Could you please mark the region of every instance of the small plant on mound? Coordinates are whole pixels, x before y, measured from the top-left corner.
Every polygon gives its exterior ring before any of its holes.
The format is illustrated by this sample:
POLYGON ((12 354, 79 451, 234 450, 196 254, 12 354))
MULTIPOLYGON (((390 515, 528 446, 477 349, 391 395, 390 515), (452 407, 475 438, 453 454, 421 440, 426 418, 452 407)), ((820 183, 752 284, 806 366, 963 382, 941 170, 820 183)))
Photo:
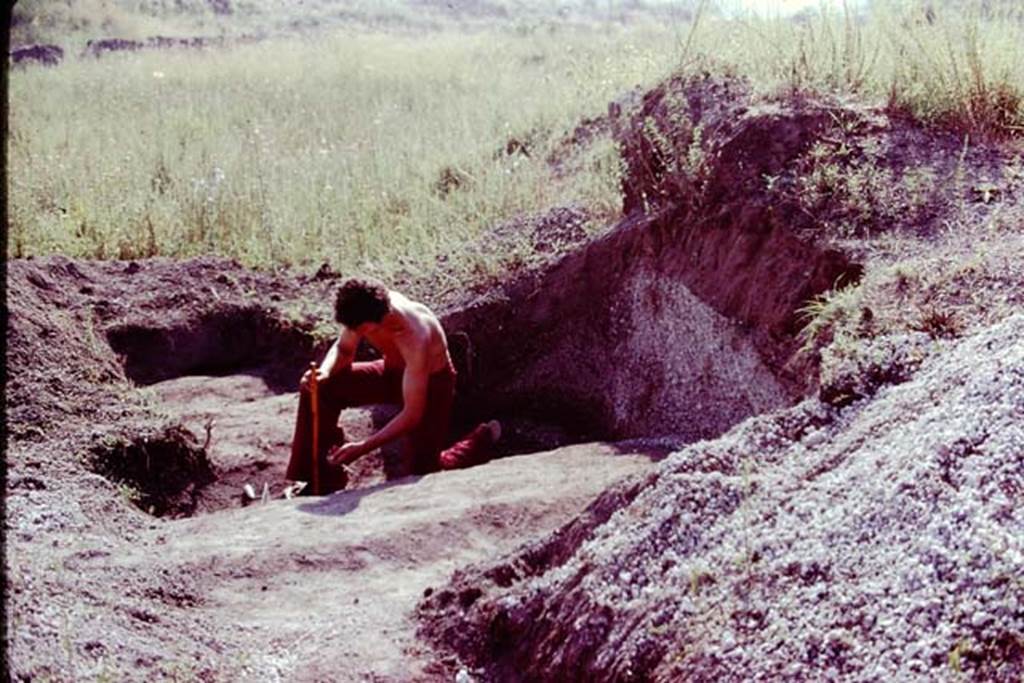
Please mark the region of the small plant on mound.
POLYGON ((938 179, 936 171, 930 168, 913 168, 897 170, 885 167, 881 157, 864 149, 865 142, 831 140, 816 143, 805 157, 799 160, 792 196, 805 211, 819 221, 828 233, 848 238, 875 235, 903 226, 923 225, 942 209, 947 200, 935 189, 938 179))
POLYGON ((960 335, 962 331, 962 324, 953 312, 941 310, 933 306, 923 311, 919 320, 911 326, 913 330, 926 333, 934 339, 943 338, 954 338, 960 335))
POLYGON ((837 329, 847 327, 858 314, 864 316, 863 301, 863 290, 857 286, 840 287, 838 282, 836 287, 830 291, 813 299, 797 311, 806 323, 799 334, 803 344, 800 350, 805 353, 814 353, 831 343, 837 337, 837 329))
POLYGON ((927 356, 930 350, 932 338, 921 332, 908 334, 892 334, 872 339, 863 339, 858 343, 849 343, 845 334, 821 351, 821 383, 819 395, 824 402, 840 407, 872 395, 882 386, 902 383, 909 379, 927 356))
POLYGON ((103 435, 90 449, 89 464, 94 471, 117 483, 126 499, 152 515, 177 517, 191 514, 195 510, 197 490, 215 480, 205 448, 191 431, 174 423, 133 432, 125 431, 103 435))

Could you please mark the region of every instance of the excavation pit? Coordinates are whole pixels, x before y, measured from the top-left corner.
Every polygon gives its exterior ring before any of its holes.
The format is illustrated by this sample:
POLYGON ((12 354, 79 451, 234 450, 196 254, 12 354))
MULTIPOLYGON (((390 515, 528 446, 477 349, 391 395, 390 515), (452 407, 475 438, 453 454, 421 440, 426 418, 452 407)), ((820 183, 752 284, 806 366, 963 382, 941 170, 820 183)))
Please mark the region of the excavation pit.
MULTIPOLYGON (((665 124, 665 90, 649 95, 619 145, 630 169, 622 187, 628 214, 604 234, 545 267, 504 281, 483 297, 440 313, 459 376, 451 436, 458 436, 478 422, 496 418, 505 424, 504 455, 542 451, 573 443, 668 437, 679 445, 717 437, 749 417, 788 406, 817 389, 816 361, 800 354, 801 309, 834 286, 858 283, 864 269, 828 240, 816 239, 806 217, 764 197, 763 176, 795 163, 832 121, 826 109, 810 107, 787 119, 776 105, 744 113, 735 135, 715 139, 708 157, 725 160, 702 171, 700 196, 679 200, 689 181, 685 170, 646 166, 652 148, 640 120, 649 116, 665 124), (751 144, 764 139, 779 139, 777 146, 751 144)), ((311 322, 305 327, 286 323, 278 312, 252 304, 208 312, 178 324, 122 323, 106 329, 111 348, 123 358, 125 375, 154 392, 162 409, 201 434, 210 424, 210 456, 219 480, 205 489, 197 510, 237 505, 245 484, 277 496, 282 490, 294 422, 296 384, 304 368, 327 349, 313 341, 311 322)), ((349 486, 364 487, 402 474, 387 448, 382 455, 361 459, 349 486)), ((341 425, 349 438, 359 439, 383 425, 394 412, 377 408, 343 411, 341 425)), ((689 105, 694 121, 708 116, 731 120, 742 113, 705 107, 718 85, 701 82, 689 105)), ((308 278, 292 291, 295 298, 331 295, 308 278)), ((680 132, 679 145, 696 144, 689 129, 680 132)))
MULTIPOLYGON (((247 484, 260 499, 265 488, 271 498, 283 498, 286 488, 285 471, 289 457, 298 398, 295 391, 280 392, 261 378, 259 369, 245 374, 214 376, 185 376, 165 380, 147 386, 153 406, 207 443, 205 451, 217 479, 197 488, 194 513, 204 513, 253 503, 244 493, 247 484)), ((505 429, 498 451, 498 457, 548 450, 580 441, 580 437, 552 424, 515 416, 499 416, 505 429)), ((348 489, 366 488, 407 476, 395 443, 352 464, 348 489)), ((362 439, 379 429, 397 412, 398 406, 378 405, 350 408, 342 411, 338 424, 349 439, 362 439)), ((452 425, 451 438, 459 436, 467 427, 461 422, 452 425)))
MULTIPOLYGON (((544 269, 507 282, 491 294, 440 316, 459 375, 451 438, 458 438, 478 422, 497 418, 504 424, 500 456, 547 451, 574 443, 667 437, 677 446, 718 436, 748 417, 792 404, 814 387, 814 380, 798 372, 796 333, 799 307, 838 281, 856 281, 860 270, 840 254, 799 240, 771 223, 754 230, 746 219, 711 232, 683 224, 671 212, 627 217, 606 234, 544 269)), ((217 480, 200 488, 194 507, 198 513, 245 505, 265 492, 273 498, 283 496, 297 403, 297 382, 310 361, 321 358, 328 343, 314 341, 311 322, 296 326, 274 309, 251 305, 219 308, 167 324, 145 319, 117 323, 106 329, 110 346, 122 359, 125 374, 152 394, 154 406, 198 435, 207 435, 207 452, 217 480)), ((365 488, 406 474, 394 446, 356 462, 348 488, 365 488)), ((339 423, 349 439, 366 438, 394 416, 395 405, 344 410, 339 423)))
MULTIPOLYGON (((458 437, 479 421, 498 418, 505 428, 498 456, 548 451, 574 443, 669 436, 677 445, 718 434, 745 417, 788 403, 791 395, 760 358, 752 333, 704 304, 683 285, 639 267, 630 271, 596 311, 551 311, 551 304, 567 305, 565 274, 580 274, 576 260, 566 259, 550 272, 553 297, 538 311, 507 300, 496 305, 486 302, 443 316, 460 379, 451 439, 458 437), (497 336, 506 320, 517 322, 521 337, 497 336), (604 334, 595 334, 595 319, 604 334)), ((323 355, 310 335, 286 324, 264 309, 252 307, 211 313, 166 327, 135 323, 111 327, 107 338, 124 363, 125 372, 151 397, 152 407, 193 433, 204 447, 216 480, 195 482, 191 507, 175 510, 175 514, 203 513, 251 504, 254 499, 284 497, 297 400, 297 383, 308 362, 323 355)), ((394 445, 354 463, 349 488, 364 488, 406 475, 394 445)), ((349 439, 363 439, 382 427, 395 413, 397 406, 370 406, 343 410, 339 424, 349 439)))
POLYGON ((274 392, 284 392, 293 388, 295 375, 302 370, 304 359, 312 355, 315 344, 313 336, 301 327, 284 320, 272 310, 255 305, 214 309, 165 327, 136 322, 117 325, 107 329, 107 338, 112 350, 122 358, 125 375, 137 384, 148 385, 183 376, 220 376, 245 373, 261 377, 274 392))
MULTIPOLYGON (((209 474, 197 475, 188 485, 189 504, 154 507, 150 498, 133 500, 139 507, 158 515, 183 516, 248 505, 264 497, 282 498, 288 488, 285 475, 294 428, 298 379, 310 362, 323 356, 326 343, 317 343, 309 332, 282 319, 271 309, 249 306, 217 309, 162 325, 145 319, 115 324, 106 330, 107 341, 120 360, 126 376, 142 388, 150 407, 171 420, 180 435, 188 435, 209 466, 209 474)), ((498 451, 499 456, 550 449, 582 440, 580 436, 542 418, 490 413, 485 407, 482 411, 503 421, 504 435, 498 451)), ((407 475, 394 444, 353 464, 348 488, 364 488, 407 475)), ((379 405, 345 409, 338 424, 349 439, 363 439, 382 427, 397 412, 398 406, 379 405)), ((151 448, 142 450, 148 467, 173 469, 176 465, 151 448)), ((132 488, 138 477, 128 476, 116 468, 96 466, 98 472, 132 488)), ((450 436, 453 440, 473 426, 456 414, 450 436)), ((148 424, 135 428, 133 443, 149 443, 148 424)), ((466 363, 466 353, 456 338, 451 351, 458 365, 466 363)), ((359 359, 372 360, 373 349, 362 349, 359 359)))

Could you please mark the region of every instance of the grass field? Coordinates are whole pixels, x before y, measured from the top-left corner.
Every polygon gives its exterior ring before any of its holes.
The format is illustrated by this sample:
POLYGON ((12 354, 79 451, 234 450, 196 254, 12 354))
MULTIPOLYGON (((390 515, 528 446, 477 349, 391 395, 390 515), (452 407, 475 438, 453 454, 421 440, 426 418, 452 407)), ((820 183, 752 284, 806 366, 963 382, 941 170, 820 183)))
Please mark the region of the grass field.
POLYGON ((18 70, 12 74, 10 161, 11 230, 8 253, 13 256, 53 252, 104 258, 220 252, 257 265, 330 261, 340 264, 391 259, 403 255, 425 260, 458 247, 492 222, 559 203, 579 202, 607 215, 617 210, 617 160, 610 144, 594 149, 586 171, 555 180, 545 159, 547 149, 584 116, 603 113, 609 101, 635 85, 652 81, 672 67, 673 36, 655 30, 552 29, 541 33, 478 32, 469 35, 435 31, 421 36, 340 33, 309 40, 278 40, 212 52, 153 52, 70 62, 54 69, 18 70), (531 156, 499 154, 512 138, 533 143, 531 156), (461 179, 460 188, 443 194, 437 186, 445 171, 461 179))
MULTIPOLYGON (((466 245, 495 223, 555 205, 582 204, 593 213, 595 229, 619 210, 617 150, 608 139, 589 146, 572 163, 571 172, 556 171, 547 160, 552 149, 582 118, 603 113, 608 102, 637 86, 650 85, 675 69, 712 68, 748 75, 760 88, 849 93, 887 104, 927 123, 953 128, 971 136, 1005 137, 1024 133, 1024 23, 1014 5, 989 2, 987 11, 886 4, 864 18, 826 7, 799 20, 724 17, 710 3, 695 3, 685 22, 682 13, 603 22, 598 15, 571 18, 474 15, 426 21, 399 2, 392 13, 354 2, 358 22, 290 36, 285 32, 256 44, 208 51, 150 51, 91 59, 70 58, 57 68, 12 69, 9 153, 10 257, 54 253, 103 258, 223 254, 257 266, 329 263, 340 269, 360 268, 382 273, 430 265, 443 255, 464 254, 466 245), (529 141, 531 155, 503 154, 510 140, 529 141)), ((188 12, 172 25, 180 30, 223 29, 196 3, 183 3, 188 12)), ((137 32, 155 32, 168 17, 167 3, 151 3, 163 9, 132 25, 137 32)), ((73 44, 104 25, 79 21, 67 42, 73 44)), ((464 264, 475 272, 500 267, 479 253, 464 264)), ((237 3, 241 28, 259 26, 245 3, 237 3)), ((332 5, 325 0, 316 6, 326 17, 332 5)), ((502 3, 465 3, 501 9, 502 3)))

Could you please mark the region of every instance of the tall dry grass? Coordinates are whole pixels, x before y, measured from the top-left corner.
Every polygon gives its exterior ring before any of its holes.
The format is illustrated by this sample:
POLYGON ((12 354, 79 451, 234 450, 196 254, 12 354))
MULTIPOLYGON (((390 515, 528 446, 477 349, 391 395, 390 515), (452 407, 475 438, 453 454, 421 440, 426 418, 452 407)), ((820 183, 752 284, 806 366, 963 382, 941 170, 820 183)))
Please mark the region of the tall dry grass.
POLYGON ((869 101, 880 101, 916 120, 975 135, 1002 137, 1024 135, 1024 6, 1016 0, 965 0, 961 2, 877 0, 868 4, 838 1, 788 21, 752 15, 730 19, 711 19, 696 36, 694 50, 738 71, 763 88, 785 88, 859 95, 869 101))
POLYGON ((443 254, 456 253, 487 226, 518 214, 576 201, 606 215, 617 210, 617 160, 610 144, 596 145, 580 173, 557 177, 545 159, 552 146, 584 116, 602 113, 610 100, 638 84, 652 81, 671 67, 674 36, 660 29, 553 27, 530 31, 434 32, 416 37, 377 33, 339 33, 312 40, 280 40, 211 52, 150 52, 68 62, 55 69, 18 70, 11 74, 10 205, 9 256, 56 252, 101 258, 220 253, 254 265, 331 262, 340 267, 431 261, 443 254), (531 156, 499 153, 512 137, 532 143, 531 156), (437 185, 445 173, 456 173, 461 186, 444 193, 437 185))

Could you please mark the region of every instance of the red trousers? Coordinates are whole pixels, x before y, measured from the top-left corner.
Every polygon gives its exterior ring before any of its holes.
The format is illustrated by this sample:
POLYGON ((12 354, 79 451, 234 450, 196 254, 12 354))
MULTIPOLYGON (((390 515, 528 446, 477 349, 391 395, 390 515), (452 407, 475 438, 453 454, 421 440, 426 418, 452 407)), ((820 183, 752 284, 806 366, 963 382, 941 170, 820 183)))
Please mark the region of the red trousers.
MULTIPOLYGON (((321 494, 345 487, 345 476, 342 468, 326 465, 326 454, 331 447, 342 442, 343 436, 337 424, 340 413, 344 408, 377 404, 402 404, 402 369, 388 369, 383 360, 352 363, 348 368, 320 382, 318 387, 319 401, 319 452, 317 457, 321 494)), ((425 409, 420 423, 403 438, 403 456, 410 463, 413 474, 424 474, 442 469, 468 466, 486 460, 490 444, 490 431, 479 427, 447 451, 442 452, 447 438, 456 383, 456 371, 449 366, 429 376, 425 409)), ((311 482, 312 418, 309 392, 301 391, 291 454, 286 474, 288 480, 311 482)))

